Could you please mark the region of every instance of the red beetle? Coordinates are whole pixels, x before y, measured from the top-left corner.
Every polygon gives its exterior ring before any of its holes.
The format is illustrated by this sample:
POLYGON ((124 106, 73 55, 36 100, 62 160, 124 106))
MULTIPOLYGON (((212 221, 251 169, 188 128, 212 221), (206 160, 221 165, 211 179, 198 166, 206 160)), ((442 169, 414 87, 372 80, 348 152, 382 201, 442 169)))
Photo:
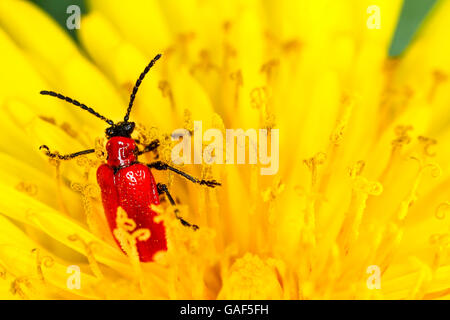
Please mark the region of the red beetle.
MULTIPOLYGON (((210 187, 221 185, 217 181, 197 179, 161 161, 145 164, 138 162, 138 156, 144 153, 156 150, 160 142, 156 140, 140 149, 138 147, 139 141, 132 139, 131 135, 135 127, 135 123, 129 121, 130 114, 137 91, 143 79, 153 65, 162 56, 158 54, 146 67, 137 80, 130 97, 129 105, 123 121, 116 123, 106 118, 87 106, 75 100, 52 91, 41 91, 41 95, 49 95, 64 100, 85 110, 105 121, 110 125, 105 132, 108 139, 106 146, 107 154, 107 163, 100 165, 97 171, 97 180, 101 190, 101 196, 106 217, 116 242, 121 245, 114 232, 117 227, 117 215, 119 206, 125 211, 129 219, 135 220, 136 228, 144 228, 150 230, 150 237, 145 240, 137 241, 136 245, 140 261, 145 262, 152 261, 155 253, 162 250, 167 250, 165 228, 162 222, 157 223, 153 220, 158 214, 151 209, 150 204, 159 205, 159 195, 164 192, 171 204, 176 205, 165 184, 156 183, 150 169, 161 170, 170 170, 193 182, 210 187)), ((39 148, 44 149, 47 156, 62 160, 69 160, 79 156, 95 152, 95 148, 61 156, 58 152, 51 152, 47 146, 43 145, 39 148)), ((199 227, 191 224, 178 215, 179 211, 175 210, 176 216, 184 226, 191 227, 195 230, 199 227)))

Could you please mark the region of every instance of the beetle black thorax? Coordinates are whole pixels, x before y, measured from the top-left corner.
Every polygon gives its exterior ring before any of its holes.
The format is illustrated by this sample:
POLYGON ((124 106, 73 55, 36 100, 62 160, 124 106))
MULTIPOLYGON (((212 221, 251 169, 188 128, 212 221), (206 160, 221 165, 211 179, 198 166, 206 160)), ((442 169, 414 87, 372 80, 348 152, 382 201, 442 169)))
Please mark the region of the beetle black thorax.
POLYGON ((130 138, 132 133, 133 132, 135 127, 135 123, 133 122, 120 122, 116 124, 114 124, 110 127, 106 129, 105 133, 108 138, 117 137, 117 136, 130 138))

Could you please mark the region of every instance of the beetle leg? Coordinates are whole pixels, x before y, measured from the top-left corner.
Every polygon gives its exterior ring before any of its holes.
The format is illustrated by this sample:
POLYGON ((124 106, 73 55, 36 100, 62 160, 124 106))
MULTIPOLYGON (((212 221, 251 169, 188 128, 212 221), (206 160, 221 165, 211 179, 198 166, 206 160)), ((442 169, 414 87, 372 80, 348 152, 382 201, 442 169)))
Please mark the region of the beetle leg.
POLYGON ((142 154, 156 150, 160 145, 159 140, 156 139, 149 144, 144 147, 144 149, 137 152, 138 155, 142 155, 142 154))
POLYGON ((41 149, 45 149, 45 155, 53 159, 56 158, 60 160, 70 160, 74 158, 79 156, 88 154, 96 152, 95 151, 95 149, 91 149, 85 150, 70 154, 62 155, 57 152, 51 152, 47 145, 42 145, 38 148, 41 150, 41 149))
POLYGON ((194 183, 198 183, 198 184, 207 186, 213 188, 217 186, 220 186, 221 184, 215 180, 201 180, 194 177, 184 172, 161 161, 157 161, 146 165, 150 168, 152 168, 158 170, 169 170, 174 172, 180 175, 194 183))
MULTIPOLYGON (((174 206, 176 205, 174 200, 169 192, 167 187, 165 184, 159 183, 157 185, 157 189, 159 194, 165 193, 170 203, 174 206)), ((196 230, 200 228, 197 225, 193 224, 191 224, 185 220, 180 216, 179 215, 179 210, 177 209, 175 209, 175 215, 178 220, 180 220, 181 224, 184 226, 188 227, 192 227, 193 230, 196 230)))

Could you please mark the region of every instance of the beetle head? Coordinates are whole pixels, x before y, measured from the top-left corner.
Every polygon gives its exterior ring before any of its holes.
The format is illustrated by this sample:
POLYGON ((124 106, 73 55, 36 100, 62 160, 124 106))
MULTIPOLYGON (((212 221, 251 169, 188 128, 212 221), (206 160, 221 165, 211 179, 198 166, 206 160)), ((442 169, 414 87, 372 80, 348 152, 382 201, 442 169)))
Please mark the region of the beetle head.
POLYGON ((117 136, 118 136, 130 138, 132 133, 133 132, 135 127, 135 123, 133 122, 120 122, 118 123, 113 125, 107 128, 105 132, 108 139, 109 138, 117 136))

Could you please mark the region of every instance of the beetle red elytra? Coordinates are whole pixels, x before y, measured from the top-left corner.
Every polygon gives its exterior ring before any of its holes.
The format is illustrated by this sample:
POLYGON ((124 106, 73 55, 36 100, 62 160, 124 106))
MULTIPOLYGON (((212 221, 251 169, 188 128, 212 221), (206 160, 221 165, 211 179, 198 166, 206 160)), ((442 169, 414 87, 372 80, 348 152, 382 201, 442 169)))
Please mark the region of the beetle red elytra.
MULTIPOLYGON (((145 262, 153 261, 155 253, 167 250, 167 245, 165 228, 162 222, 155 222, 154 219, 158 214, 151 209, 151 204, 160 205, 159 195, 165 194, 171 205, 176 205, 166 185, 161 183, 156 183, 150 169, 172 171, 192 182, 212 188, 221 185, 215 180, 206 180, 198 179, 166 163, 159 161, 146 164, 138 162, 138 156, 147 152, 156 151, 159 145, 159 141, 155 140, 139 149, 140 142, 131 137, 136 123, 128 121, 136 94, 143 79, 150 69, 162 55, 158 53, 145 68, 137 80, 130 96, 129 104, 123 121, 116 123, 99 114, 91 108, 75 100, 52 91, 41 91, 40 94, 55 97, 70 103, 83 109, 106 122, 110 126, 106 129, 105 133, 108 140, 106 145, 107 157, 106 163, 100 165, 97 171, 97 181, 100 187, 103 206, 109 226, 115 240, 120 248, 120 243, 114 234, 117 224, 116 220, 119 206, 125 211, 129 219, 135 220, 137 228, 147 228, 150 232, 150 237, 146 240, 137 242, 136 245, 140 261, 145 262)), ((61 160, 70 160, 82 155, 94 153, 96 149, 89 149, 65 155, 51 151, 46 145, 42 145, 39 149, 45 149, 45 153, 48 157, 61 160)), ((178 211, 174 210, 176 217, 184 226, 198 229, 197 225, 191 224, 178 215, 178 211)))

